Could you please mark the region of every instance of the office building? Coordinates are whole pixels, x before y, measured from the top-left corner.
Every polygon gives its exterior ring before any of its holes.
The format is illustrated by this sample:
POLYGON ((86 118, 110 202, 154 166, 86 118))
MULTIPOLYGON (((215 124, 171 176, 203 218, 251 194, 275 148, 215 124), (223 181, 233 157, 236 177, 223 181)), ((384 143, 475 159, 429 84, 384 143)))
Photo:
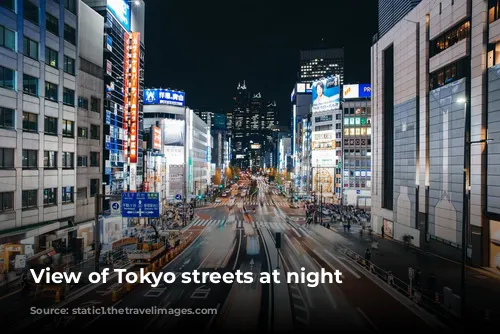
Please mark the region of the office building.
POLYGON ((75 217, 76 213, 75 195, 76 187, 76 154, 77 144, 76 136, 77 113, 76 104, 78 44, 78 1, 57 1, 1 1, 0 6, 0 29, 2 37, 0 41, 0 186, 0 244, 3 251, 0 272, 10 272, 14 275, 13 261, 16 255, 24 254, 29 257, 52 248, 59 253, 73 248, 76 237, 75 217))
POLYGON ((420 0, 378 0, 378 37, 380 38, 385 34, 393 27, 404 17, 416 6, 422 1, 420 0))
POLYGON ((387 235, 401 241, 405 235, 413 235, 412 243, 416 246, 460 261, 463 247, 467 247, 467 261, 470 265, 496 268, 499 250, 494 241, 500 230, 500 199, 498 195, 498 153, 500 144, 498 116, 500 108, 496 102, 500 97, 499 83, 500 63, 499 53, 500 29, 498 2, 456 0, 439 2, 430 0, 423 0, 372 46, 372 178, 372 226, 377 232, 383 225, 387 235))
POLYGON ((207 124, 210 124, 211 128, 213 128, 214 119, 215 113, 205 108, 196 108, 192 110, 201 120, 207 124))
POLYGON ((371 205, 371 144, 371 87, 368 85, 356 85, 343 85, 343 141, 342 145, 343 153, 342 159, 343 165, 342 184, 342 203, 345 205, 352 205, 356 207, 369 208, 371 205))
MULTIPOLYGON (((112 195, 119 196, 125 191, 143 191, 143 154, 142 149, 143 115, 144 66, 145 44, 145 3, 141 0, 136 1, 118 0, 82 0, 104 18, 104 42, 103 59, 105 92, 104 90, 103 141, 102 153, 99 159, 104 166, 103 171, 103 188, 100 192, 108 196, 112 195)), ((105 200, 104 209, 109 209, 109 200, 105 200)))
POLYGON ((308 83, 329 76, 339 75, 340 83, 342 85, 344 78, 344 48, 331 48, 329 49, 324 49, 304 50, 300 51, 300 64, 299 81, 301 82, 308 83))

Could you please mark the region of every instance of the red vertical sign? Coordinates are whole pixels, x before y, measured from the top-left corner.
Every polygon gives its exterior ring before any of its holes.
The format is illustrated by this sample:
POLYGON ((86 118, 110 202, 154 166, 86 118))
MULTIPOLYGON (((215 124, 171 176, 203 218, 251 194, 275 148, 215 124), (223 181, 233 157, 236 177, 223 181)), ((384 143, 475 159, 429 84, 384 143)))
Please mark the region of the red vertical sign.
POLYGON ((130 163, 137 163, 138 153, 138 142, 139 100, 139 90, 140 48, 140 33, 134 32, 132 34, 130 49, 130 64, 131 62, 130 81, 130 127, 129 131, 130 141, 130 151, 129 155, 130 159, 130 163))
POLYGON ((129 107, 129 89, 130 83, 129 79, 130 61, 129 56, 130 58, 130 35, 127 33, 125 33, 124 38, 124 58, 123 81, 123 92, 124 96, 123 123, 124 136, 125 140, 123 140, 123 147, 124 155, 128 157, 128 129, 129 107))

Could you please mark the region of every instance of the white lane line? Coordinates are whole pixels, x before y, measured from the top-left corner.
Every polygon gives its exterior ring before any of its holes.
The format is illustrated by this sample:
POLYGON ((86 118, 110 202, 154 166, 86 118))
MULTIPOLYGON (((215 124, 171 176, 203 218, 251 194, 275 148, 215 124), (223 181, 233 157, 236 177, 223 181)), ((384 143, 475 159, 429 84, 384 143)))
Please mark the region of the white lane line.
MULTIPOLYGON (((320 253, 315 250, 312 251, 324 262, 334 270, 336 270, 336 268, 333 264, 323 257, 320 253)), ((343 274, 339 275, 344 279, 344 275, 343 274)), ((321 266, 320 267, 321 269, 321 266)))
POLYGON ((285 240, 297 255, 300 255, 300 252, 298 250, 287 235, 285 233, 284 238, 285 236, 285 240))
POLYGON ((296 228, 291 228, 291 229, 297 236, 297 237, 301 238, 302 236, 297 230, 296 228))
MULTIPOLYGON (((152 319, 147 323, 144 329, 146 330, 157 320, 160 315, 161 314, 157 314, 155 315, 154 315, 152 319)), ((172 303, 168 302, 162 307, 167 308, 168 308, 168 306, 172 303)))
POLYGON ((205 262, 213 252, 215 249, 214 247, 210 252, 204 259, 200 264, 198 268, 197 269, 199 270, 205 262))
MULTIPOLYGON (((324 291, 328 299, 332 305, 334 309, 337 309, 338 307, 337 303, 335 301, 332 296, 330 291, 327 288, 327 284, 320 284, 324 291)), ((316 259, 313 258, 312 260, 317 264, 320 269, 321 267, 321 266, 316 259)), ((342 274, 341 277, 343 277, 342 274)))
POLYGON ((374 324, 366 315, 359 307, 357 307, 357 311, 361 314, 368 323, 372 326, 375 331, 380 332, 379 330, 374 324))
POLYGON ((354 276, 358 279, 362 278, 361 277, 359 274, 348 266, 341 260, 336 256, 330 252, 331 251, 325 249, 325 251, 328 255, 334 259, 343 267, 348 271, 354 276))
POLYGON ((235 262, 233 266, 233 269, 232 270, 234 271, 236 267, 238 262, 238 258, 240 253, 240 249, 242 236, 241 233, 242 235, 242 230, 239 230, 239 239, 238 248, 236 256, 235 262))
POLYGON ((216 307, 216 311, 217 310, 212 316, 208 324, 207 325, 206 329, 209 330, 212 325, 214 321, 217 316, 218 312, 219 314, 220 303, 218 303, 216 307))

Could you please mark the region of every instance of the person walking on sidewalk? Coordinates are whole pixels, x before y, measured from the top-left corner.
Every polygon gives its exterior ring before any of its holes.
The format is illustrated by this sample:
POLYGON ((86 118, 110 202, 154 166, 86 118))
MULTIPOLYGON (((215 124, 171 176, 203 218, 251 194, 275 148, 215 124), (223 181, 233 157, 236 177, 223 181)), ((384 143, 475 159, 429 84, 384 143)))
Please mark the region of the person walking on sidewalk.
POLYGON ((384 232, 384 226, 382 226, 381 229, 381 234, 382 238, 384 238, 384 234, 385 230, 384 232))
POLYGON ((348 222, 347 227, 348 232, 350 233, 351 226, 350 222, 348 222))
POLYGON ((370 261, 371 257, 371 252, 369 248, 365 251, 365 259, 368 263, 370 261))
POLYGON ((346 226, 345 222, 343 222, 343 226, 344 232, 347 232, 347 224, 346 226))

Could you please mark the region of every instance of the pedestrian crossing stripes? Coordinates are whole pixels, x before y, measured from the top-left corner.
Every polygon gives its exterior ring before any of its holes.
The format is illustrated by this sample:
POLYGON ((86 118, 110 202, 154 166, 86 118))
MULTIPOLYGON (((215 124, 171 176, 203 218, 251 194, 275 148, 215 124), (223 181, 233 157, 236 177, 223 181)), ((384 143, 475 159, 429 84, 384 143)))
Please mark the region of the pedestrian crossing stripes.
MULTIPOLYGON (((288 207, 290 203, 286 202, 277 202, 276 201, 276 206, 282 207, 288 207)), ((261 205, 261 203, 257 201, 258 202, 243 202, 243 205, 250 205, 259 206, 261 205)), ((222 207, 227 205, 227 203, 219 202, 221 203, 215 203, 211 206, 214 207, 222 207)), ((262 204, 262 206, 275 206, 272 202, 265 202, 263 203, 262 204)))
POLYGON ((235 229, 238 228, 243 228, 246 226, 244 225, 251 226, 254 228, 268 228, 276 230, 291 230, 293 227, 288 224, 284 222, 248 222, 239 220, 235 221, 220 220, 212 219, 200 219, 197 217, 192 221, 191 226, 196 227, 231 227, 235 229))

